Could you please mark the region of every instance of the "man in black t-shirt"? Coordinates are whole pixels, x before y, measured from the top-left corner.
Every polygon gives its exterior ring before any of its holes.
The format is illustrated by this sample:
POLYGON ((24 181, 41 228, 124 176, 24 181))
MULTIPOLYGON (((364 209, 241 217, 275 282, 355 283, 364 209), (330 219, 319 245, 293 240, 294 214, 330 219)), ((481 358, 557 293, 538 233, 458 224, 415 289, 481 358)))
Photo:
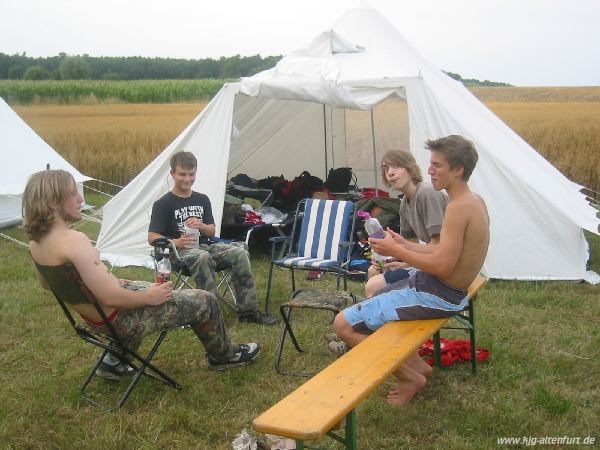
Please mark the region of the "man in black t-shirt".
POLYGON ((170 159, 171 173, 174 183, 173 189, 156 201, 153 206, 147 241, 151 244, 156 238, 165 237, 172 239, 175 244, 182 259, 189 269, 195 281, 196 287, 213 292, 217 297, 215 267, 231 267, 232 283, 236 294, 238 315, 241 321, 274 326, 278 321, 273 317, 258 311, 257 295, 250 264, 248 251, 245 244, 240 242, 225 243, 219 242, 211 243, 210 238, 214 236, 216 230, 209 198, 205 195, 191 190, 196 177, 197 163, 195 156, 189 152, 177 152, 170 159))

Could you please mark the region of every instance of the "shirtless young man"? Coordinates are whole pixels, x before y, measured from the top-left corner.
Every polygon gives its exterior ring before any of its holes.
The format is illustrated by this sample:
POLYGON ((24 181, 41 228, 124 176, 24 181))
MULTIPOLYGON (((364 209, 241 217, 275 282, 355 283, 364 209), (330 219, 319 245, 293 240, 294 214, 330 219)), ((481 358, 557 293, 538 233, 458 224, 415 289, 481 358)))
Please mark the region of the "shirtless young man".
MULTIPOLYGON (((71 175, 64 170, 46 170, 32 175, 29 179, 23 194, 23 226, 30 239, 29 248, 37 269, 36 273, 43 287, 61 293, 65 302, 92 326, 103 332, 110 332, 93 303, 98 303, 125 345, 136 351, 145 335, 186 325, 190 326, 203 345, 208 357, 208 367, 214 370, 222 370, 250 363, 260 354, 260 347, 257 343, 237 344, 231 341, 225 328, 216 297, 210 292, 199 290, 173 291, 170 282, 159 285, 118 279, 110 273, 100 259, 98 253, 85 234, 69 228, 69 223, 81 220, 81 207, 83 200, 71 175)), ((116 379, 131 374, 131 369, 108 354, 95 373, 103 378, 116 379)))
MULTIPOLYGON (((418 269, 407 279, 403 287, 374 297, 344 310, 335 317, 334 328, 340 338, 352 348, 388 321, 427 319, 453 316, 468 306, 467 289, 479 272, 486 257, 489 241, 489 217, 483 199, 469 189, 468 180, 477 162, 477 154, 472 143, 460 136, 452 135, 444 138, 427 141, 426 146, 431 152, 430 165, 428 171, 434 188, 439 191, 445 189, 449 197, 438 245, 432 247, 411 243, 398 234, 388 229, 384 239, 369 239, 373 249, 382 255, 395 257, 418 269)), ((398 405, 406 404, 425 384, 432 370, 416 353, 394 373, 400 384, 388 393, 388 403, 398 405)))

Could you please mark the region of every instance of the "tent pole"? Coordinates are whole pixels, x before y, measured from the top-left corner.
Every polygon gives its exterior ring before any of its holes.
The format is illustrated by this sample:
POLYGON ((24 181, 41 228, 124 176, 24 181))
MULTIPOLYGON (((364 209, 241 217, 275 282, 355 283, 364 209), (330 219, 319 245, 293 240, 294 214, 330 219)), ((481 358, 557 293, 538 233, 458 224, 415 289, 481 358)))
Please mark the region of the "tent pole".
POLYGON ((377 169, 376 150, 375 138, 374 117, 374 111, 372 108, 370 111, 371 124, 372 140, 373 163, 374 173, 375 196, 379 198, 378 185, 377 169))
POLYGON ((325 180, 327 179, 328 171, 328 165, 327 144, 327 136, 326 115, 326 106, 327 105, 323 104, 323 119, 324 141, 324 145, 325 167, 325 180))
POLYGON ((334 107, 330 106, 330 131, 331 129, 330 136, 330 144, 332 159, 332 168, 338 167, 337 166, 335 160, 334 142, 333 135, 333 108, 334 107))

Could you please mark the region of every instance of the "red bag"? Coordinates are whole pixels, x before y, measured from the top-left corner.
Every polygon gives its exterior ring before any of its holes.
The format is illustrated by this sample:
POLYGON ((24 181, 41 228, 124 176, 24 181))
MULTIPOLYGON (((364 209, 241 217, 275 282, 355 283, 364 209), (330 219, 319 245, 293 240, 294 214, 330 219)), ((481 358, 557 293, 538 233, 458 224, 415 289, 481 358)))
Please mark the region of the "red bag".
POLYGON ((380 189, 370 188, 364 188, 362 189, 361 190, 361 198, 365 198, 384 197, 389 197, 389 193, 380 189))

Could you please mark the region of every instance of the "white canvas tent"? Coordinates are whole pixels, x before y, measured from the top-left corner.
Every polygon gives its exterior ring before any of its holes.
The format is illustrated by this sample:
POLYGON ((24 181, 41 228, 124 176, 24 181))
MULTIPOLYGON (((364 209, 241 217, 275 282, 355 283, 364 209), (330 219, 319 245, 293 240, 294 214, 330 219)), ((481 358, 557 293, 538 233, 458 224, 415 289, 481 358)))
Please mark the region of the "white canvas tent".
POLYGON ((118 265, 149 263, 146 236, 152 202, 169 189, 168 160, 173 153, 184 150, 193 152, 199 160, 198 177, 193 189, 206 193, 212 200, 217 227, 220 223, 226 180, 235 173, 245 173, 255 178, 282 174, 291 179, 305 169, 323 178, 329 167, 351 166, 358 172, 361 187, 376 185, 379 155, 391 146, 409 147, 425 174, 430 156, 423 146, 427 139, 458 133, 473 141, 479 153, 479 162, 471 179, 471 187, 485 199, 491 216, 491 242, 483 273, 492 278, 538 280, 583 278, 588 254, 582 229, 598 233, 599 220, 577 185, 566 178, 457 82, 429 64, 378 11, 364 7, 350 10, 329 30, 321 34, 306 48, 290 53, 273 68, 237 83, 227 84, 196 119, 145 169, 118 195, 105 206, 103 223, 97 246, 103 257, 118 265), (388 127, 378 127, 381 121, 388 121, 388 127), (407 134, 387 135, 405 129, 407 134), (370 162, 363 165, 361 158, 366 155, 370 162))
POLYGON ((82 182, 92 179, 82 174, 63 158, 38 135, 0 98, 0 156, 2 163, 2 174, 0 178, 0 229, 22 221, 21 208, 21 196, 24 190, 28 177, 33 173, 48 168, 65 170, 71 173, 79 185, 79 190, 83 194, 82 182))

